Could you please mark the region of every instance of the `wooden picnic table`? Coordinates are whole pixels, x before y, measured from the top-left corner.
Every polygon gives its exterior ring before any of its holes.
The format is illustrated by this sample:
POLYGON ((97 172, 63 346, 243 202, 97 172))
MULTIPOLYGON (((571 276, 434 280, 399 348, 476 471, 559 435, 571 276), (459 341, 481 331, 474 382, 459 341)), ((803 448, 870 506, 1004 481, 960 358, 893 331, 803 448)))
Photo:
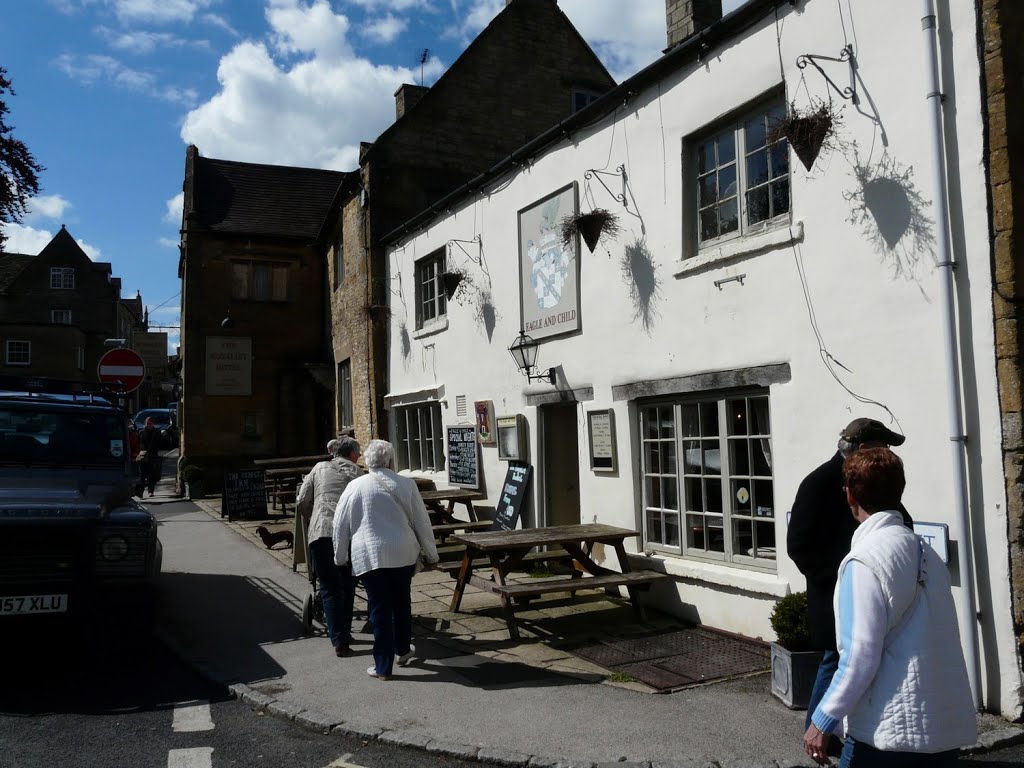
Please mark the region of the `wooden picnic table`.
POLYGON ((266 483, 267 495, 272 504, 272 509, 276 509, 279 501, 282 511, 286 511, 286 505, 289 500, 295 503, 299 486, 304 476, 311 471, 313 464, 296 467, 264 469, 266 483))
POLYGON ((475 490, 460 488, 448 488, 433 490, 421 490, 421 496, 429 511, 433 512, 439 523, 455 523, 459 522, 454 516, 454 505, 458 503, 465 506, 470 521, 477 522, 478 518, 473 505, 473 500, 480 500, 484 497, 475 490), (442 506, 447 501, 447 507, 442 506))
POLYGON ((331 456, 327 454, 320 455, 293 457, 283 457, 255 460, 252 462, 254 466, 268 469, 287 468, 295 466, 312 466, 321 461, 330 460, 331 456))
POLYGON ((514 600, 527 600, 535 596, 557 592, 569 592, 573 595, 580 589, 627 587, 632 605, 640 622, 646 620, 639 598, 639 589, 661 579, 668 578, 666 574, 650 571, 632 571, 624 546, 624 539, 640 535, 637 531, 603 524, 582 524, 478 533, 454 534, 451 539, 466 546, 451 604, 452 613, 459 610, 466 585, 471 584, 499 596, 511 639, 519 639, 513 604, 514 600), (567 578, 508 585, 504 577, 536 547, 553 547, 567 551, 580 569, 591 575, 588 579, 578 572, 567 578), (598 565, 591 558, 589 552, 596 543, 609 544, 615 549, 622 572, 616 572, 598 565), (488 579, 473 573, 481 558, 487 558, 491 573, 488 579))

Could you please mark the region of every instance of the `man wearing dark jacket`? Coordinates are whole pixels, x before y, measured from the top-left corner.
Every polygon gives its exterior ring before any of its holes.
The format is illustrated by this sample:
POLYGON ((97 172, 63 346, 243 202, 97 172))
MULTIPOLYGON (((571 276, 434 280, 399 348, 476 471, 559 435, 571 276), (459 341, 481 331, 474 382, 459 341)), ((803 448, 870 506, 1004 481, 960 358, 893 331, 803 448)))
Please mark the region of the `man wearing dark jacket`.
MULTIPOLYGON (((800 484, 792 507, 787 536, 787 550, 790 557, 806 577, 810 633, 813 648, 824 652, 810 700, 805 728, 810 726, 810 717, 828 688, 839 662, 836 639, 833 597, 840 563, 850 550, 852 537, 857 525, 846 500, 842 472, 844 458, 862 448, 902 445, 906 437, 892 431, 876 420, 858 417, 841 432, 836 454, 809 474, 800 484)), ((912 526, 912 519, 901 505, 905 524, 912 526)))

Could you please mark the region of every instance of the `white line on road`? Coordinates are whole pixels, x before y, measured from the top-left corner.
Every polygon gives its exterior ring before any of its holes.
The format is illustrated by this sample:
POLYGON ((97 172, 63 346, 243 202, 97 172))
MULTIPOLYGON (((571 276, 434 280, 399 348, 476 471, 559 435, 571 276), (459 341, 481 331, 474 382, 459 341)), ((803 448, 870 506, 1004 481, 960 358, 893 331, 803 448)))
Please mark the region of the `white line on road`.
POLYGON ((195 702, 181 703, 176 705, 173 714, 172 729, 176 732, 191 732, 212 730, 214 726, 209 701, 197 701, 195 702))
POLYGON ((324 767, 327 768, 363 768, 365 767, 348 762, 348 759, 352 757, 352 753, 346 753, 336 760, 324 767))
POLYGON ((212 759, 213 747, 198 747, 200 748, 179 749, 169 750, 167 768, 212 768, 212 759))

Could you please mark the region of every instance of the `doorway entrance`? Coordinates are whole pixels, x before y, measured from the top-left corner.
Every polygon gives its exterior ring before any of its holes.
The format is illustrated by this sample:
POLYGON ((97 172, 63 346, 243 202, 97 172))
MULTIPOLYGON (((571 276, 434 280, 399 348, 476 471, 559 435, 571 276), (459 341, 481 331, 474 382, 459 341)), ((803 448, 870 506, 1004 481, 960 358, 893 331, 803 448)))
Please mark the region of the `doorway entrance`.
POLYGON ((578 426, 578 404, 574 402, 544 405, 540 407, 543 429, 544 509, 544 524, 549 526, 578 524, 581 520, 579 477, 578 426))

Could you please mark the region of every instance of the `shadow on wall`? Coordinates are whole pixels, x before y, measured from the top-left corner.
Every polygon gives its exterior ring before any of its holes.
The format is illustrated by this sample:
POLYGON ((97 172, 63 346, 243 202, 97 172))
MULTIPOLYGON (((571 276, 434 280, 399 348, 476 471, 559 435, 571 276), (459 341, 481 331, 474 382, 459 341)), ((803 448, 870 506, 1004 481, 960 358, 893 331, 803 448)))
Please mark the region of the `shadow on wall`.
POLYGON ((404 321, 400 327, 400 350, 403 361, 408 368, 408 362, 411 355, 411 337, 406 323, 404 321))
POLYGON ((902 164, 886 151, 876 163, 862 161, 854 144, 852 164, 856 187, 843 193, 844 198, 850 205, 849 222, 860 229, 862 235, 892 271, 893 276, 920 282, 925 266, 934 267, 934 250, 935 246, 934 223, 927 214, 932 202, 925 198, 917 188, 913 178, 913 168, 902 164))
POLYGON ((657 310, 657 305, 661 295, 661 281, 658 276, 651 252, 644 241, 637 239, 632 244, 627 246, 620 262, 622 277, 629 289, 630 299, 633 305, 633 320, 639 322, 646 332, 650 333, 655 321, 660 315, 657 310))
POLYGON ((481 289, 476 299, 474 313, 474 320, 484 328, 488 342, 492 341, 493 333, 496 326, 496 321, 499 314, 495 307, 492 293, 490 288, 481 289))

